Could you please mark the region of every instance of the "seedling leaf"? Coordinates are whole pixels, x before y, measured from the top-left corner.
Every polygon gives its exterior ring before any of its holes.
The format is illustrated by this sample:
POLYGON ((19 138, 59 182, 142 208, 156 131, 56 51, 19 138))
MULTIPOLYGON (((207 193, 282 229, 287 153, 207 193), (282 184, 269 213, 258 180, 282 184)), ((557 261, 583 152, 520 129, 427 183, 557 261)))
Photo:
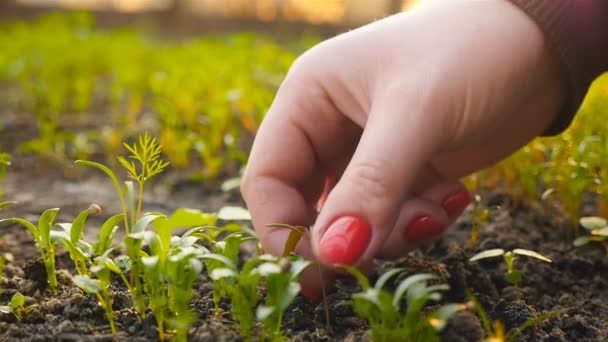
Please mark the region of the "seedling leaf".
POLYGON ((491 249, 483 251, 479 253, 478 253, 469 259, 469 261, 474 261, 482 259, 495 257, 500 256, 505 254, 505 250, 498 248, 496 249, 491 249))
POLYGON ((521 249, 517 248, 519 249, 514 249, 513 252, 515 254, 522 255, 535 258, 546 262, 550 263, 553 261, 552 260, 544 256, 539 253, 529 250, 525 249, 521 249))
POLYGON ((39 219, 38 228, 40 235, 42 241, 46 243, 50 241, 50 232, 53 225, 54 220, 60 208, 55 208, 53 209, 49 209, 43 212, 39 219))
POLYGON ((579 247, 588 244, 591 240, 590 236, 582 236, 574 240, 573 244, 575 247, 579 247))
POLYGON ((261 305, 256 309, 256 315, 258 320, 264 320, 274 313, 276 311, 275 307, 271 306, 261 305))
POLYGON ((12 205, 16 204, 16 202, 0 202, 0 210, 4 209, 4 208, 9 206, 12 205))
POLYGON ((0 220, 0 223, 5 222, 10 222, 16 224, 18 224, 28 229, 31 233, 36 241, 40 242, 40 235, 37 227, 35 226, 30 222, 26 220, 19 218, 6 218, 8 219, 4 219, 0 220))
POLYGON ((239 274, 232 269, 228 268, 216 268, 209 275, 211 279, 215 280, 219 280, 224 278, 228 278, 235 277, 239 274))
POLYGON ((10 303, 10 307, 14 309, 23 307, 25 304, 25 298, 21 293, 17 292, 12 296, 10 303))
POLYGON ((371 288, 368 278, 360 271, 356 268, 348 265, 341 265, 340 267, 344 269, 356 278, 359 284, 362 288, 363 290, 367 290, 371 288))
POLYGON ((231 206, 226 206, 221 208, 217 214, 217 218, 228 221, 251 221, 251 216, 249 211, 241 207, 231 206))
POLYGON ((593 216, 589 216, 591 217, 584 217, 580 218, 579 222, 584 229, 588 230, 592 230, 605 227, 608 225, 608 222, 604 218, 593 216))
POLYGON ((99 241, 94 244, 94 249, 96 254, 100 255, 104 253, 111 245, 113 237, 118 228, 119 223, 124 220, 125 214, 120 214, 111 217, 107 220, 104 223, 100 229, 99 236, 99 241))
POLYGON ((405 268, 394 268, 384 273, 379 277, 374 286, 375 289, 379 290, 383 289, 386 283, 391 278, 401 272, 405 271, 405 268))
POLYGON ((93 294, 97 293, 102 290, 102 286, 100 281, 96 279, 93 279, 87 276, 83 275, 77 275, 72 277, 74 284, 88 293, 93 294))
POLYGON ((428 280, 435 279, 439 278, 433 274, 416 274, 411 276, 410 276, 401 282, 395 291, 395 295, 394 295, 392 304, 394 308, 399 308, 401 300, 408 290, 413 286, 422 282, 426 282, 428 280))

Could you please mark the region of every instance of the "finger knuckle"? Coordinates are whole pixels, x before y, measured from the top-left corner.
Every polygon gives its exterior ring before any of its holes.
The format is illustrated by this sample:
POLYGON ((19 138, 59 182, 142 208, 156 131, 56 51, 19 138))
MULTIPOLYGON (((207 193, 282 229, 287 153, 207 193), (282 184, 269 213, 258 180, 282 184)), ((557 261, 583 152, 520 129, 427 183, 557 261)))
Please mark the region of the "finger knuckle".
POLYGON ((368 200, 383 200, 390 197, 391 193, 395 191, 395 187, 391 183, 389 179, 382 171, 383 170, 382 163, 378 161, 373 161, 371 162, 363 162, 351 165, 346 178, 354 189, 368 200))

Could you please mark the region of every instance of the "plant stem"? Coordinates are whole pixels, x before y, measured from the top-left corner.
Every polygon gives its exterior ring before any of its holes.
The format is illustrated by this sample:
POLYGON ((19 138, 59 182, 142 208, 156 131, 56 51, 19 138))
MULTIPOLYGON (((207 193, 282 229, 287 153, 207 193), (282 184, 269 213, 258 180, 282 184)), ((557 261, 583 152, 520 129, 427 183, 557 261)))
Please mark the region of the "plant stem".
POLYGON ((145 181, 141 181, 139 184, 139 188, 138 203, 136 214, 136 219, 139 219, 141 216, 141 212, 143 200, 143 196, 144 186, 145 181))

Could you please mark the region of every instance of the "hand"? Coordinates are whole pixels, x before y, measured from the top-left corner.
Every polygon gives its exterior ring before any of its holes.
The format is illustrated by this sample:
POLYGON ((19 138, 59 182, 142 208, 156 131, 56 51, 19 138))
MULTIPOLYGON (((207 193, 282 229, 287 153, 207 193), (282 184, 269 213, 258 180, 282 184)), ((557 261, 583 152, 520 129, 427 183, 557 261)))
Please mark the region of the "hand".
MULTIPOLYGON (((242 192, 264 249, 273 255, 282 253, 288 231, 266 228, 269 223, 285 223, 312 226, 310 236, 300 242, 295 250, 307 258, 319 260, 324 266, 325 279, 331 278, 332 264, 354 264, 368 270, 375 256, 392 257, 403 255, 416 246, 440 235, 468 204, 470 196, 458 179, 503 159, 545 130, 561 107, 565 85, 557 59, 536 24, 524 13, 507 1, 457 1, 431 1, 412 11, 390 17, 322 42, 298 58, 287 75, 257 134, 242 184, 242 192)), ((310 270, 301 281, 309 293, 317 292, 321 285, 317 273, 310 270)))

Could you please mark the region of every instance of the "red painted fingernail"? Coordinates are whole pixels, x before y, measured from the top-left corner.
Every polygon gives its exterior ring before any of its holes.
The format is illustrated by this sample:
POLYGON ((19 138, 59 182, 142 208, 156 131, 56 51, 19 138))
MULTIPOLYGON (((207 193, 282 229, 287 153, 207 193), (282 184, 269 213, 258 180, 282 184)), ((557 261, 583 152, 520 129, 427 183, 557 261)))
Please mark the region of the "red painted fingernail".
POLYGON ((302 294, 306 297, 313 302, 319 302, 320 299, 319 294, 312 290, 307 288, 302 287, 301 290, 302 294))
POLYGON ((472 199, 471 194, 467 191, 459 191, 446 197, 442 203, 442 205, 447 214, 450 219, 452 219, 460 215, 465 208, 471 203, 472 199))
POLYGON ((366 249, 371 237, 371 227, 364 219, 352 216, 342 216, 333 221, 321 239, 320 244, 320 255, 321 259, 328 263, 337 264, 353 265, 360 257, 366 249))
POLYGON ((428 241, 440 235, 445 229, 444 225, 440 223, 434 219, 428 216, 422 216, 413 220, 411 224, 407 227, 405 232, 405 236, 408 241, 417 242, 421 242, 428 241))

